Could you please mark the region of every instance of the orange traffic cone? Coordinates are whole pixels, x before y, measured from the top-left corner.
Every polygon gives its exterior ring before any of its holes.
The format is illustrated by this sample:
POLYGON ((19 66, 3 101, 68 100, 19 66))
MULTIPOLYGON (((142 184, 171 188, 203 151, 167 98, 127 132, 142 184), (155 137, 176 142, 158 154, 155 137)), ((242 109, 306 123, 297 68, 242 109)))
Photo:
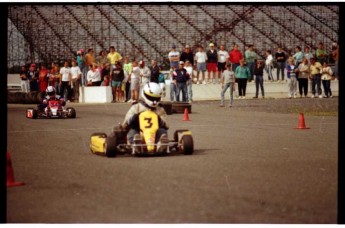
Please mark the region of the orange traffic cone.
POLYGON ((7 151, 7 183, 7 187, 11 187, 24 185, 26 183, 20 182, 15 182, 14 178, 14 174, 12 166, 12 163, 10 157, 10 155, 7 151))
POLYGON ((294 129, 311 129, 307 127, 306 127, 304 118, 304 114, 302 113, 300 113, 298 127, 294 129))
POLYGON ((188 108, 185 108, 184 113, 183 121, 191 121, 189 119, 188 112, 188 108))

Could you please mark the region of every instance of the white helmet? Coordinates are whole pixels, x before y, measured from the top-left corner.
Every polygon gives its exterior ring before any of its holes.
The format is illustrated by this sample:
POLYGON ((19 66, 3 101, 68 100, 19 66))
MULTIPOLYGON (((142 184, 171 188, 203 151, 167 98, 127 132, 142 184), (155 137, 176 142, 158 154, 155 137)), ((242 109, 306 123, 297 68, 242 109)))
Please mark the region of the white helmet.
POLYGON ((52 86, 48 86, 46 90, 46 94, 50 96, 54 96, 55 94, 55 88, 52 86))
POLYGON ((160 87, 157 83, 151 82, 146 84, 145 84, 142 90, 141 95, 147 105, 151 107, 157 107, 157 106, 161 99, 162 91, 160 87))

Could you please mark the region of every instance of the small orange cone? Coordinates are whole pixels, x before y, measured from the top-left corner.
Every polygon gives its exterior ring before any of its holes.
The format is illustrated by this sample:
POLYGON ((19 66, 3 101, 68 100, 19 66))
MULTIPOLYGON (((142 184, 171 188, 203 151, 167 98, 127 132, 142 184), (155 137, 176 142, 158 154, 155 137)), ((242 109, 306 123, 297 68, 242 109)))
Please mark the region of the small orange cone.
POLYGON ((311 129, 307 127, 306 127, 304 118, 304 114, 302 113, 300 113, 298 127, 294 129, 311 129))
POLYGON ((188 108, 185 108, 184 113, 183 121, 191 121, 189 119, 188 112, 188 108))
POLYGON ((14 174, 12 166, 12 163, 10 157, 10 155, 7 151, 7 183, 7 187, 11 187, 25 185, 25 183, 21 182, 15 182, 14 178, 14 174))

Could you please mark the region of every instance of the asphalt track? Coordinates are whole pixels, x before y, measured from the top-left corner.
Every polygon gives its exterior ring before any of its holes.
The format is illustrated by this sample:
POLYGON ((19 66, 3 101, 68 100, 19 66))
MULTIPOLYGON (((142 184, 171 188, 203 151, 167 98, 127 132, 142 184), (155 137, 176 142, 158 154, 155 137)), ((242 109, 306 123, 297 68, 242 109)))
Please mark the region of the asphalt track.
MULTIPOLYGON (((192 130, 196 152, 189 156, 178 154, 160 157, 143 157, 121 156, 114 158, 108 158, 92 154, 89 149, 89 136, 96 131, 109 133, 113 125, 121 121, 130 104, 67 104, 77 110, 77 119, 55 120, 33 120, 25 118, 25 109, 33 105, 8 105, 8 152, 10 152, 16 181, 24 181, 26 185, 7 189, 7 223, 265 223, 312 224, 337 223, 337 202, 338 116, 305 115, 305 121, 310 130, 296 130, 299 114, 295 113, 274 112, 269 104, 276 101, 265 100, 249 101, 236 100, 233 109, 218 107, 219 102, 200 102, 194 103, 189 117, 191 121, 182 121, 183 114, 168 115, 170 126, 169 139, 176 129, 186 128, 192 130), (267 106, 268 111, 256 107, 267 106)), ((330 105, 330 100, 316 100, 307 103, 317 102, 316 106, 330 105)), ((283 107, 297 100, 281 99, 278 104, 283 107)))

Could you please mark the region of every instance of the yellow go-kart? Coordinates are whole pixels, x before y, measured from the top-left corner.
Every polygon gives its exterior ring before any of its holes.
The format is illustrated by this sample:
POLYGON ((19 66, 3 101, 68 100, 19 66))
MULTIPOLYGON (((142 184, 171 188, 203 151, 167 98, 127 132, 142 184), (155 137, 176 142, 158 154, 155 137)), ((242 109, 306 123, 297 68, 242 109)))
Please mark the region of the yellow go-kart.
POLYGON ((159 119, 157 114, 153 111, 147 110, 138 115, 141 140, 132 144, 127 141, 127 131, 122 130, 120 127, 116 128, 108 135, 105 133, 92 133, 90 141, 90 148, 92 153, 109 157, 114 157, 120 154, 145 155, 153 155, 168 154, 175 151, 188 155, 193 154, 194 150, 194 145, 191 131, 187 130, 176 130, 174 133, 174 139, 163 143, 162 142, 156 143, 156 133, 159 128, 159 119), (164 148, 164 150, 157 150, 158 146, 164 148))

